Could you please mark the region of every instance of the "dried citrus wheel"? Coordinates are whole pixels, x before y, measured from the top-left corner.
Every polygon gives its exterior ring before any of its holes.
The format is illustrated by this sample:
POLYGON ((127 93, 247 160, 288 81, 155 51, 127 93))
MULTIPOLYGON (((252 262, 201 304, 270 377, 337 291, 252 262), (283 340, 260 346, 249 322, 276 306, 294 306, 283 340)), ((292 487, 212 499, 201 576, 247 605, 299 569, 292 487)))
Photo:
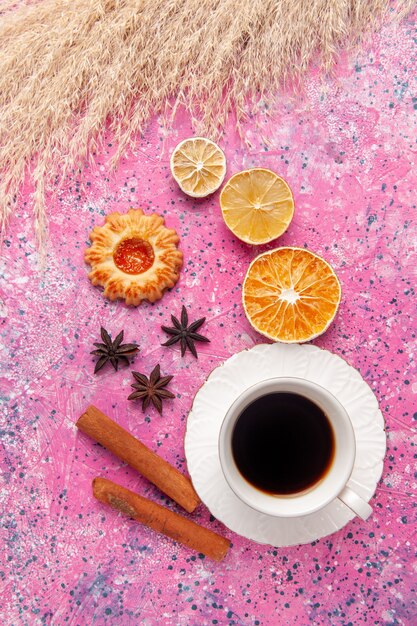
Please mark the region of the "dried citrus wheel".
POLYGON ((174 178, 183 192, 192 197, 204 197, 216 191, 223 182, 226 171, 226 161, 225 156, 221 149, 212 141, 206 138, 197 137, 184 140, 176 146, 170 160, 171 171, 174 178))
POLYGON ((261 244, 269 242, 283 234, 291 221, 294 211, 294 202, 292 193, 286 181, 270 170, 261 168, 254 168, 237 173, 231 177, 222 190, 220 197, 221 210, 226 224, 235 235, 244 242, 252 244, 261 244))
POLYGON ((258 331, 270 339, 287 343, 303 342, 311 340, 324 332, 335 317, 341 297, 341 289, 339 281, 332 267, 320 257, 306 249, 291 247, 282 247, 264 253, 255 258, 250 265, 243 284, 243 307, 250 323, 258 331))

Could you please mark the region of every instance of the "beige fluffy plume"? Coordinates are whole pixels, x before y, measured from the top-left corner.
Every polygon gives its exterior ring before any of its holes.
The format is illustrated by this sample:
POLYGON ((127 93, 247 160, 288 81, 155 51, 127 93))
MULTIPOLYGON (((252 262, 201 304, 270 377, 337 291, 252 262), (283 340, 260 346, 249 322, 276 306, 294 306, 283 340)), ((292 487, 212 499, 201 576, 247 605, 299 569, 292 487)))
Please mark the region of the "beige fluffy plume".
POLYGON ((339 46, 358 41, 364 32, 378 27, 384 19, 403 16, 416 6, 414 1, 398 0, 392 12, 389 0, 44 0, 16 2, 2 0, 0 6, 0 222, 2 231, 15 204, 21 182, 28 175, 35 186, 34 205, 37 235, 42 242, 46 228, 45 191, 57 175, 62 176, 72 167, 81 165, 96 148, 106 124, 110 124, 120 157, 136 133, 144 130, 153 113, 172 114, 178 105, 183 105, 191 112, 198 131, 213 136, 223 127, 232 107, 239 119, 247 103, 272 95, 286 78, 303 73, 317 52, 323 66, 329 67, 339 46))

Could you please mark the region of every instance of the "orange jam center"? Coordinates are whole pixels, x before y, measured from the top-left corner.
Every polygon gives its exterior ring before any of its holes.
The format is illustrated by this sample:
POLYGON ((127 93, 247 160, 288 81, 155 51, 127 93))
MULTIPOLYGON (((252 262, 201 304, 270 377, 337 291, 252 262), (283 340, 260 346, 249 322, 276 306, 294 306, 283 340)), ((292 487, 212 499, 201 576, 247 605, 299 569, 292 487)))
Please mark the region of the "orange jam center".
POLYGON ((148 242, 138 238, 129 238, 121 241, 117 247, 113 255, 114 262, 119 269, 128 274, 140 274, 147 271, 153 264, 154 260, 154 252, 152 247, 148 242))

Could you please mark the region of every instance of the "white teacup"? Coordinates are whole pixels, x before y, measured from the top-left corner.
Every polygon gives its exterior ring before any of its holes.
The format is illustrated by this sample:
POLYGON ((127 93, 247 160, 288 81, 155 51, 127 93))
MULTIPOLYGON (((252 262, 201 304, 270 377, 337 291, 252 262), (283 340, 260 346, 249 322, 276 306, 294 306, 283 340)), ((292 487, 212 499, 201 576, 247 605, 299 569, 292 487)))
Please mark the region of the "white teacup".
POLYGON ((355 437, 351 421, 345 409, 331 393, 315 383, 299 378, 281 377, 262 381, 245 390, 230 407, 223 421, 219 436, 219 456, 224 475, 232 490, 241 500, 254 509, 266 514, 281 517, 295 517, 307 515, 319 510, 337 498, 352 510, 359 517, 366 521, 372 511, 370 505, 347 486, 354 465, 356 450, 355 437), (235 462, 232 449, 232 435, 237 421, 246 407, 262 396, 278 392, 294 393, 305 397, 319 407, 325 414, 332 428, 334 443, 334 452, 330 466, 321 479, 306 490, 288 495, 271 494, 259 489, 246 480, 239 470, 235 462))

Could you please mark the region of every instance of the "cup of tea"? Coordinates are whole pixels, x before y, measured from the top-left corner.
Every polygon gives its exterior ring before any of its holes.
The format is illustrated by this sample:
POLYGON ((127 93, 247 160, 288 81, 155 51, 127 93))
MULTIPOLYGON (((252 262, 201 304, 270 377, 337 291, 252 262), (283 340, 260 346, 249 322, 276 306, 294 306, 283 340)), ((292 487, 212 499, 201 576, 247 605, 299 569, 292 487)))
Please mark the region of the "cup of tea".
POLYGON ((280 377, 262 381, 245 390, 230 407, 223 421, 219 436, 219 453, 222 470, 230 487, 241 500, 254 509, 266 514, 279 517, 299 517, 318 511, 337 498, 350 508, 359 517, 366 520, 372 512, 371 506, 347 485, 354 465, 356 450, 354 430, 348 414, 339 401, 326 389, 313 382, 293 377, 280 377))

